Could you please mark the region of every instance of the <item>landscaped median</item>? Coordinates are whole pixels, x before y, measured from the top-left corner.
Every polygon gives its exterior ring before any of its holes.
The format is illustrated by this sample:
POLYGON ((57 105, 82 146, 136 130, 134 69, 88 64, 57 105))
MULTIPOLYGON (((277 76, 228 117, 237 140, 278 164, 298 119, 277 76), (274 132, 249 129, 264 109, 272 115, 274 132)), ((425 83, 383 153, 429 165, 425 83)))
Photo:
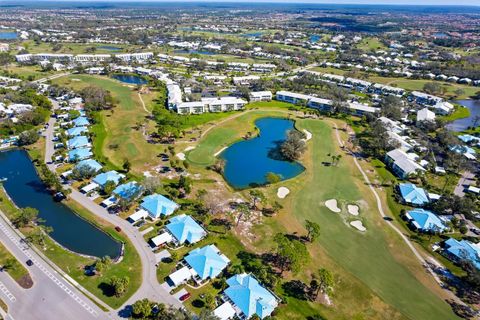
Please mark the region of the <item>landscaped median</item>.
POLYGON ((33 281, 28 271, 9 251, 5 246, 0 243, 0 264, 2 271, 6 271, 21 287, 27 289, 32 287, 33 281))
MULTIPOLYGON (((94 265, 96 258, 81 256, 65 249, 55 242, 49 237, 45 237, 45 246, 34 244, 51 261, 82 286, 109 306, 116 309, 123 305, 125 301, 137 291, 140 286, 142 281, 142 277, 140 257, 127 237, 117 232, 113 226, 104 220, 100 219, 78 204, 71 200, 67 200, 63 202, 80 216, 111 236, 115 239, 124 243, 124 255, 121 262, 112 264, 94 275, 87 275, 85 267, 94 265), (115 296, 112 291, 109 282, 114 277, 122 278, 129 277, 129 283, 124 293, 120 296, 115 296)), ((8 218, 12 221, 16 218, 20 210, 10 201, 3 188, 0 188, 0 210, 4 212, 8 218)), ((33 233, 32 227, 26 227, 19 230, 27 237, 33 233)))

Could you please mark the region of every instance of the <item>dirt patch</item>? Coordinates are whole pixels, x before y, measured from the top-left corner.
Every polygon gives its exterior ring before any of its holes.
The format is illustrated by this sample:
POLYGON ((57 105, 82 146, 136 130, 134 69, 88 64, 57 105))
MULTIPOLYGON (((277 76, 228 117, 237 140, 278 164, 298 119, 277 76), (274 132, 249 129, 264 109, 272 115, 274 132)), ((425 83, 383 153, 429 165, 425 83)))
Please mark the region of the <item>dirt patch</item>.
POLYGON ((18 279, 17 282, 22 288, 27 289, 31 288, 33 285, 33 281, 30 275, 25 275, 18 279))

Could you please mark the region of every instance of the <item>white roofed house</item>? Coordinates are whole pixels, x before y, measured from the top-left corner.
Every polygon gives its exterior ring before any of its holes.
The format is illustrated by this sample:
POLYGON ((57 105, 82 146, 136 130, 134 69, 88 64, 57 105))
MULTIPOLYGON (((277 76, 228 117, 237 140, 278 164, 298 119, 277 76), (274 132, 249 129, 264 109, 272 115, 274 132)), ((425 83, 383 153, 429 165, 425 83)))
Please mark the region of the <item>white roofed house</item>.
POLYGON ((260 78, 259 76, 251 75, 249 76, 247 76, 233 77, 233 83, 236 85, 249 85, 251 82, 260 80, 260 78))
POLYGON ((327 111, 327 112, 331 110, 333 104, 332 100, 314 97, 311 97, 308 102, 307 105, 308 107, 316 109, 323 111, 327 111))
POLYGON ((175 109, 179 103, 180 104, 182 101, 182 93, 181 89, 179 85, 175 83, 169 83, 171 84, 167 84, 168 100, 168 108, 171 109, 175 109))
POLYGON ((205 104, 201 101, 194 101, 190 102, 182 102, 178 104, 177 103, 176 110, 177 108, 177 113, 182 114, 201 114, 207 111, 209 111, 205 109, 205 104))
POLYGON ((347 104, 350 111, 350 114, 358 116, 362 116, 368 114, 374 114, 380 111, 380 109, 366 105, 354 102, 351 102, 347 104))
POLYGON ((304 94, 302 94, 286 91, 277 91, 276 94, 276 100, 280 101, 287 102, 294 104, 307 103, 312 97, 308 95, 304 94))
POLYGON ((253 64, 251 68, 252 71, 259 72, 270 72, 276 69, 276 65, 272 64, 253 64))
POLYGON ((272 92, 270 91, 257 91, 253 92, 250 92, 249 96, 250 100, 250 102, 261 101, 268 101, 272 100, 272 92))
POLYGON ((209 98, 202 98, 201 100, 204 104, 206 109, 207 109, 211 112, 231 111, 243 109, 247 102, 244 100, 239 98, 226 96, 227 97, 209 98))
POLYGON ((454 105, 446 101, 436 103, 433 107, 433 109, 436 114, 446 115, 452 113, 455 107, 454 106, 454 105))
POLYGON ((421 122, 434 122, 435 120, 435 113, 431 111, 426 107, 418 111, 417 112, 417 120, 416 118, 417 124, 421 122))
POLYGON ((403 150, 399 149, 394 149, 386 154, 385 159, 386 164, 391 167, 393 172, 400 178, 405 179, 419 172, 425 171, 425 169, 408 156, 403 150))
POLYGON ((432 106, 438 103, 443 101, 443 99, 439 97, 417 91, 413 91, 408 98, 409 98, 409 100, 421 105, 430 105, 432 106))
POLYGON ((112 56, 109 54, 81 54, 75 56, 74 59, 77 62, 83 63, 94 62, 103 62, 111 59, 112 56))

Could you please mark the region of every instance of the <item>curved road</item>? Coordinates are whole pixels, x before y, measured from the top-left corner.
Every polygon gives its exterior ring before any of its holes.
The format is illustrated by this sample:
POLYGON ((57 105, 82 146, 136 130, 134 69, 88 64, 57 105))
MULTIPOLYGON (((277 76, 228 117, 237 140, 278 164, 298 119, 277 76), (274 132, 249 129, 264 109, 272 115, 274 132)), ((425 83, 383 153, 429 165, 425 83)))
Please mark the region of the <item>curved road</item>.
MULTIPOLYGON (((138 253, 140 257, 142 268, 142 284, 135 294, 124 304, 123 308, 142 298, 148 298, 153 301, 168 304, 178 308, 184 307, 181 303, 167 292, 158 282, 156 274, 157 270, 155 256, 150 247, 144 239, 140 232, 127 221, 116 215, 110 214, 107 210, 96 203, 74 188, 68 187, 72 192, 69 197, 77 202, 95 215, 107 221, 113 225, 121 227, 123 233, 128 237, 138 253)), ((52 140, 56 119, 51 117, 48 127, 45 132, 46 142, 45 162, 51 171, 55 171, 55 167, 52 162, 52 156, 54 152, 54 144, 52 140)), ((51 100, 54 106, 54 109, 58 107, 58 102, 51 100)))

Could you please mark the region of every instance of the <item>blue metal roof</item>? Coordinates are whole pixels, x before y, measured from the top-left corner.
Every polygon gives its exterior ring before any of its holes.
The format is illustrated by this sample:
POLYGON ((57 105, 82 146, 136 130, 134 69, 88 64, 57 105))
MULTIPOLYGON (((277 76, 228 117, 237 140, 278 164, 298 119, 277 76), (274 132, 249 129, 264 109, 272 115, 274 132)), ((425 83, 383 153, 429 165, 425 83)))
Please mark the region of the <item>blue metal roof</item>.
POLYGON ((399 185, 400 192, 403 199, 406 203, 414 204, 415 205, 424 205, 429 203, 430 201, 424 189, 418 187, 413 184, 409 183, 403 183, 399 185))
POLYGON ((191 244, 199 241, 206 235, 206 231, 193 219, 187 215, 183 214, 171 218, 168 225, 165 226, 169 231, 177 240, 181 244, 187 242, 191 244))
POLYGON ((66 132, 68 136, 78 136, 82 134, 88 132, 88 128, 86 127, 75 127, 67 130, 66 132))
POLYGON ((103 186, 109 181, 113 181, 116 186, 124 176, 122 175, 117 172, 113 170, 103 173, 102 173, 93 178, 93 182, 97 183, 98 185, 103 186))
POLYGON ((92 156, 93 155, 90 149, 91 148, 78 148, 69 151, 68 154, 69 161, 73 162, 74 161, 78 161, 86 159, 92 156))
POLYGON ((465 260, 469 261, 478 269, 480 269, 480 245, 471 243, 471 242, 464 240, 459 241, 453 238, 449 238, 445 243, 446 251, 460 260, 465 260))
POLYGON ((193 269, 199 276, 202 280, 206 280, 208 278, 212 279, 218 276, 228 265, 230 261, 226 256, 220 254, 218 248, 214 245, 207 245, 207 246, 193 250, 184 258, 185 260, 193 269))
POLYGON ((95 172, 97 172, 102 169, 102 165, 96 161, 92 159, 86 159, 88 160, 83 160, 77 163, 76 167, 77 169, 82 167, 85 166, 89 167, 95 170, 95 172))
POLYGON ((85 117, 84 116, 80 116, 73 120, 73 122, 76 128, 77 127, 86 126, 90 125, 90 124, 89 120, 85 117))
POLYGON ((73 149, 87 146, 89 145, 89 141, 87 137, 82 135, 83 136, 76 136, 68 140, 67 145, 69 149, 73 149))
POLYGON ((129 182, 116 187, 113 191, 114 194, 124 199, 131 199, 136 196, 138 196, 138 194, 141 190, 142 188, 138 183, 133 181, 134 182, 129 182))
POLYGON ((253 276, 243 273, 245 274, 235 275, 228 279, 226 283, 230 286, 224 291, 228 298, 246 315, 247 319, 256 314, 262 319, 270 315, 278 305, 278 303, 275 296, 258 283, 258 282, 253 276))
POLYGON ((162 216, 166 216, 170 215, 178 208, 178 204, 160 194, 153 194, 143 198, 141 206, 144 209, 149 212, 150 216, 157 218, 162 215, 162 216))
POLYGON ((407 212, 407 217, 411 218, 413 224, 419 229, 425 231, 444 231, 447 227, 442 220, 440 220, 438 216, 431 212, 423 209, 415 209, 407 212))

